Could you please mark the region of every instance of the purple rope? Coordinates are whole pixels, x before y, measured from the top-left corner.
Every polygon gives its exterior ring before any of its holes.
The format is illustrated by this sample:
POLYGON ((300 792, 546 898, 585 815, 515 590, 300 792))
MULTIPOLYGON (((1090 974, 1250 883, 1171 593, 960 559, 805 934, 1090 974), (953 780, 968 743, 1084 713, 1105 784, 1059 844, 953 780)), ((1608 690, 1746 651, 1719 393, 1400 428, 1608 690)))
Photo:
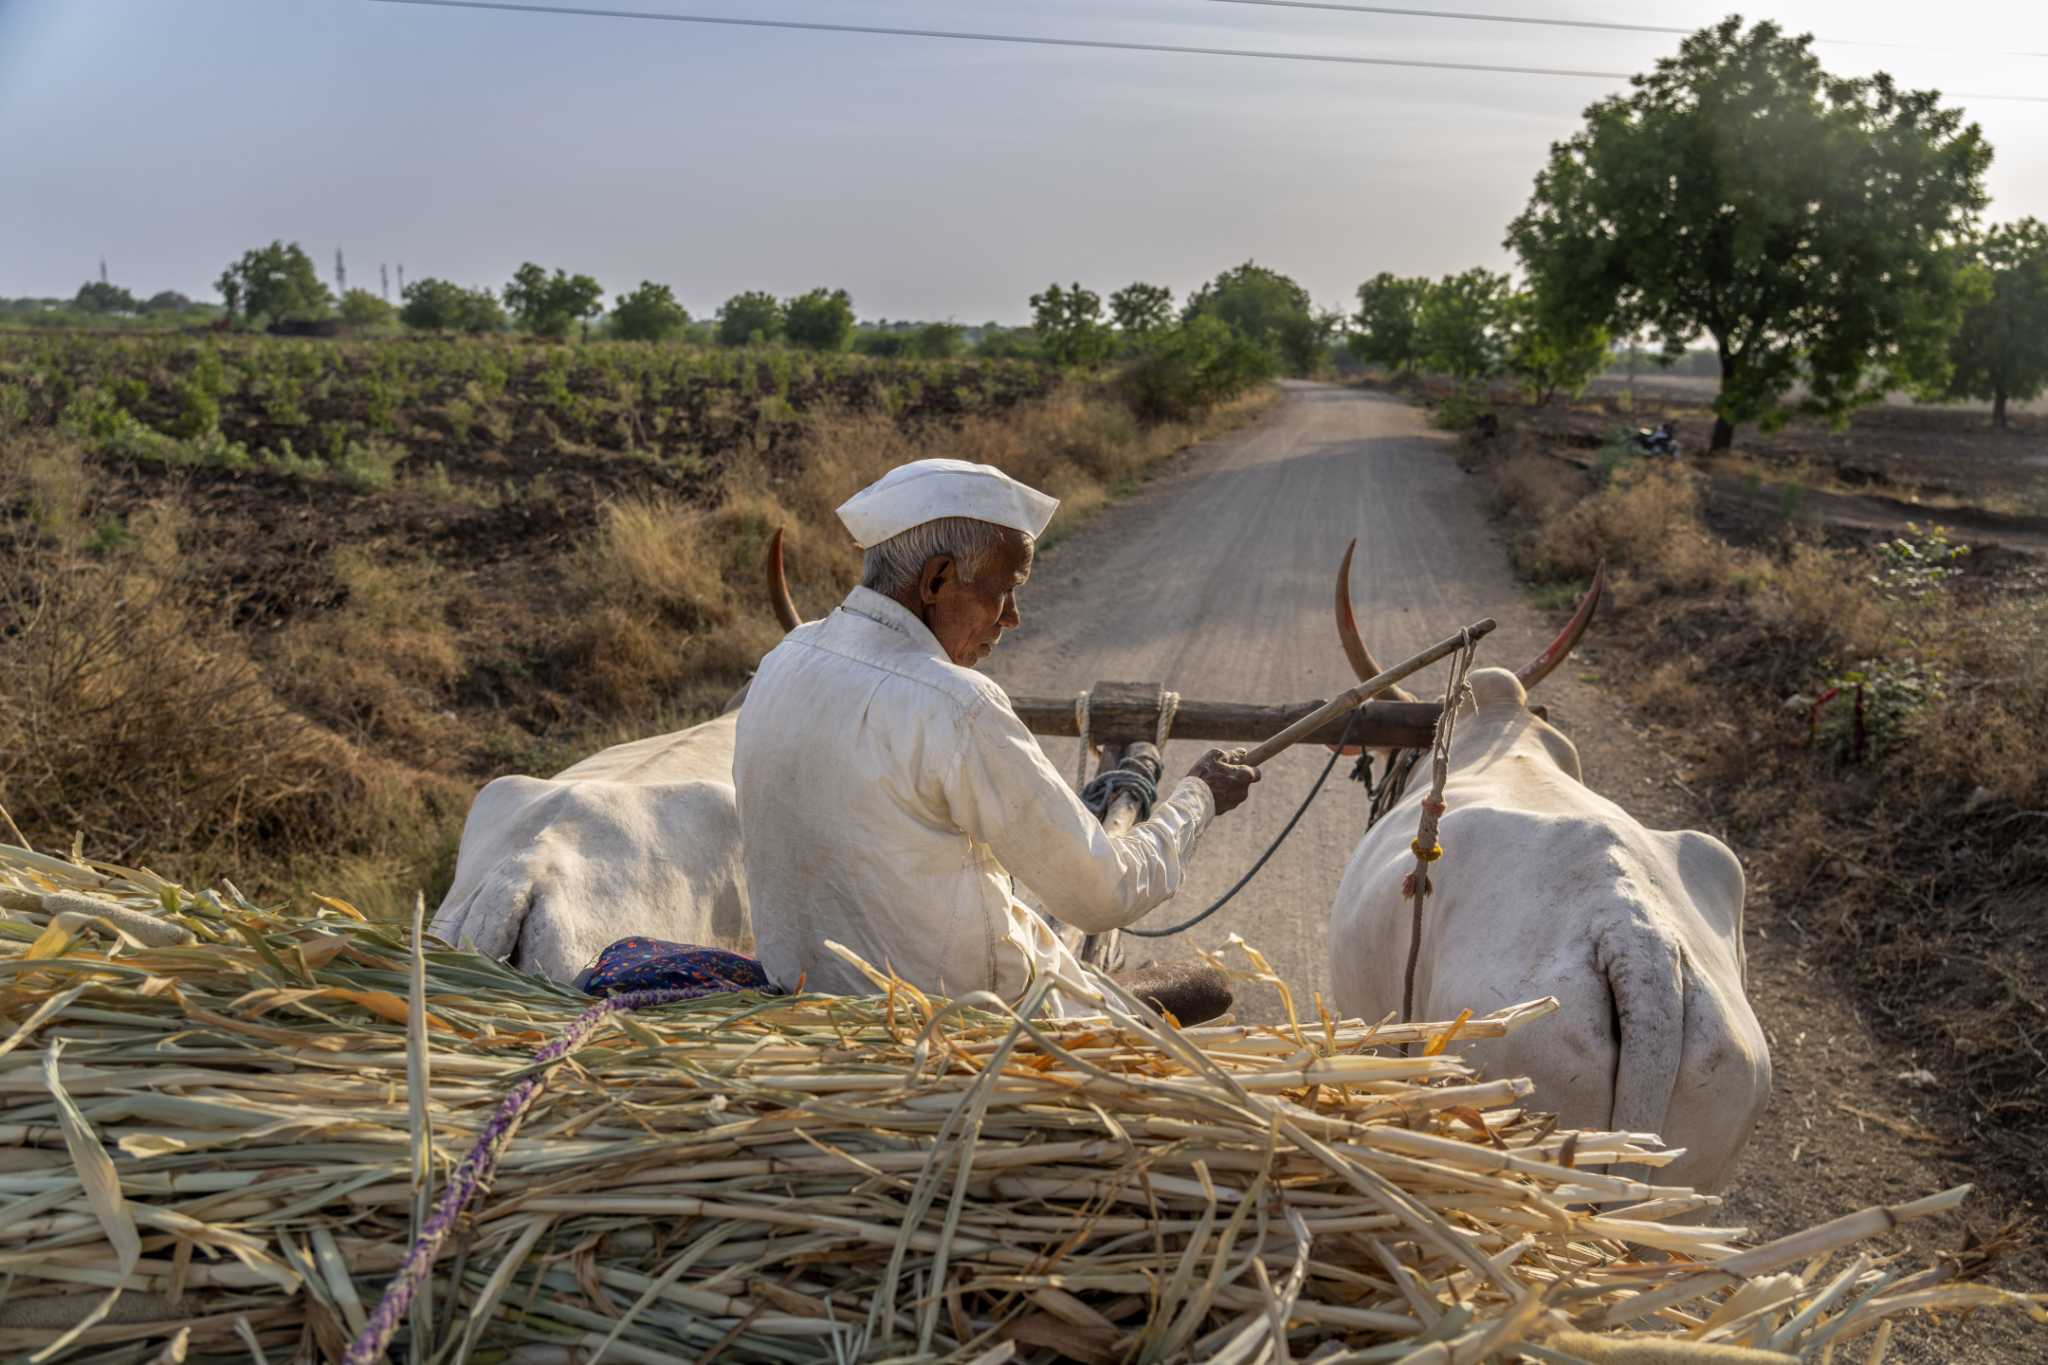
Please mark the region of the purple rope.
MULTIPOLYGON (((548 1074, 539 1071, 520 1082, 507 1095, 450 1177, 440 1199, 420 1230, 406 1258, 344 1358, 345 1365, 372 1365, 382 1360, 410 1304, 466 1204, 489 1177, 514 1126, 545 1087, 548 1074)), ((627 992, 605 998, 586 1010, 556 1039, 535 1053, 530 1064, 539 1069, 559 1061, 582 1045, 600 1023, 613 1015, 724 992, 716 988, 685 987, 627 992)))

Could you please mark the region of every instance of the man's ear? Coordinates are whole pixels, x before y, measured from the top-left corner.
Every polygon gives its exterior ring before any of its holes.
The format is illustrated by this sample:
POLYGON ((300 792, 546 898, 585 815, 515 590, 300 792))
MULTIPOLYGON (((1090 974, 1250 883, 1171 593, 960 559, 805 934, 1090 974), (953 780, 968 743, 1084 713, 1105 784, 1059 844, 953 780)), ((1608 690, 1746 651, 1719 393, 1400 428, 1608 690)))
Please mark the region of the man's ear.
POLYGON ((935 603, 942 587, 956 577, 955 560, 949 555, 937 555, 926 561, 920 576, 920 598, 927 605, 935 603))

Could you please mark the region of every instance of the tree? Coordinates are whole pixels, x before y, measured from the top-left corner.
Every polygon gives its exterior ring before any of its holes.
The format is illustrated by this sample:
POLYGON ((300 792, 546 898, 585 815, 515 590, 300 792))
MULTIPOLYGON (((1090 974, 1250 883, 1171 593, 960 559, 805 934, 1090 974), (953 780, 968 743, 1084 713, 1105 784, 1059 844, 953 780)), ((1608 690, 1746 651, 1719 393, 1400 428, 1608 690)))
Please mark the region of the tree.
POLYGON ((918 358, 940 360, 954 358, 960 354, 964 346, 961 326, 948 322, 933 322, 919 327, 911 336, 908 350, 918 358))
POLYGON ((644 281, 634 293, 618 296, 613 309, 610 323, 612 335, 622 339, 660 341, 669 338, 686 326, 690 320, 687 310, 676 301, 669 286, 644 281))
POLYGON ((1127 341, 1142 345, 1173 323, 1173 297, 1170 288, 1140 282, 1136 282, 1112 293, 1109 300, 1110 313, 1115 325, 1127 341))
POLYGON ((1507 370, 1522 381, 1534 403, 1546 406, 1560 388, 1576 398, 1607 362, 1611 337, 1605 327, 1545 310, 1534 293, 1520 292, 1506 297, 1503 313, 1506 334, 1504 359, 1507 370))
POLYGON ((855 320, 851 298, 844 289, 829 291, 819 287, 788 301, 784 311, 783 333, 791 344, 812 351, 837 351, 845 349, 852 337, 855 320))
POLYGON ((83 311, 97 313, 123 313, 130 314, 140 311, 137 302, 127 289, 102 281, 92 281, 81 286, 74 299, 74 306, 83 311))
POLYGON ((1712 448, 1727 449, 1739 421, 1782 421, 1795 380, 1806 385, 1801 406, 1837 419, 1898 383, 1921 388, 1946 378, 1948 340, 1960 320, 1966 270, 1954 249, 1985 201, 1982 179, 1991 153, 1979 130, 1929 92, 1901 91, 1887 75, 1853 81, 1830 77, 1811 54, 1811 37, 1787 38, 1770 22, 1747 31, 1733 18, 1686 38, 1679 53, 1633 81, 1634 91, 1590 106, 1583 131, 1553 148, 1528 206, 1509 228, 1507 243, 1518 253, 1546 309, 1625 334, 1647 327, 1673 355, 1703 333, 1714 339, 1721 375, 1712 448))
POLYGON ((1331 320, 1315 315, 1307 290, 1288 277, 1249 261, 1243 265, 1224 272, 1190 297, 1183 313, 1184 320, 1204 315, 1217 317, 1242 335, 1271 352, 1290 374, 1310 373, 1320 366, 1331 320))
POLYGON ((2002 431, 2008 424, 2008 400, 2029 401, 2048 388, 2048 227, 2030 217, 2017 222, 1992 229, 1972 247, 1977 266, 1986 275, 1984 296, 1967 311, 1950 349, 1955 369, 1947 390, 1949 396, 1992 401, 1994 425, 2002 431))
POLYGON ((333 307, 333 298, 320 279, 312 261, 297 244, 274 241, 266 247, 253 248, 225 270, 216 285, 227 302, 227 313, 266 318, 272 322, 312 320, 328 317, 333 307))
POLYGON ((1358 287, 1359 308, 1351 319, 1354 328, 1347 342, 1354 355, 1364 364, 1401 372, 1412 370, 1419 358, 1418 328, 1421 305, 1430 285, 1426 279, 1397 277, 1390 272, 1382 272, 1358 287))
POLYGON ((597 316, 602 310, 603 289, 594 278, 581 274, 570 276, 558 268, 551 276, 537 264, 527 261, 516 271, 512 281, 503 290, 504 303, 524 329, 538 336, 556 339, 565 338, 573 324, 597 316))
POLYGON ((1055 283, 1029 299, 1033 312, 1033 326, 1047 358, 1062 366, 1099 364, 1108 355, 1113 337, 1101 321, 1101 296, 1075 283, 1066 289, 1055 283))
POLYGON ((1124 398, 1135 414, 1147 422, 1185 421, 1271 378, 1275 365, 1273 353, 1214 316, 1202 314, 1159 332, 1151 349, 1122 372, 1117 381, 1124 398))
POLYGON ((768 344, 781 336, 784 322, 782 304, 773 296, 763 291, 747 291, 729 298, 719 309, 717 338, 720 345, 731 347, 768 344))
POLYGON ((404 303, 399 313, 400 321, 409 328, 430 331, 458 331, 471 334, 480 334, 502 330, 505 324, 505 316, 495 293, 487 289, 469 290, 448 281, 428 277, 408 283, 401 292, 404 303))
POLYGON ((341 320, 354 328, 372 328, 386 326, 394 320, 397 312, 388 302, 366 290, 358 288, 349 290, 342 295, 338 309, 341 320))
POLYGON ((143 313, 180 312, 190 309, 195 305, 190 298, 175 290, 164 290, 152 296, 140 306, 143 313))
POLYGON ((1418 312, 1417 341, 1421 363, 1431 370, 1451 376, 1462 385, 1492 377, 1501 371, 1506 356, 1508 277, 1476 267, 1455 276, 1447 276, 1427 289, 1418 312))

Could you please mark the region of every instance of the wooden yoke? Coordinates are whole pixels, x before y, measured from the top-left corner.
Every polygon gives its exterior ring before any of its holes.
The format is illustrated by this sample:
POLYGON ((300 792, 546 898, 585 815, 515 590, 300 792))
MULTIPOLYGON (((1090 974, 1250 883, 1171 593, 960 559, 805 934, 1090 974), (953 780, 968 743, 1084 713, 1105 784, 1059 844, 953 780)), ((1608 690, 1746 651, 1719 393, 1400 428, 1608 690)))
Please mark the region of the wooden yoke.
MULTIPOLYGON (((1206 741, 1224 746, 1257 744, 1311 714, 1325 704, 1322 700, 1275 705, 1182 700, 1170 730, 1173 739, 1206 741)), ((1122 744, 1155 738, 1161 705, 1161 691, 1157 684, 1100 683, 1091 691, 1089 709, 1090 737, 1101 744, 1122 744)), ((1432 742, 1440 703, 1371 701, 1357 708, 1349 743, 1368 748, 1408 749, 1427 748, 1432 742)), ((1012 707, 1028 729, 1038 736, 1075 738, 1079 735, 1073 698, 1012 697, 1012 707)), ((1300 741, 1334 745, 1344 733, 1344 718, 1340 714, 1300 741)))

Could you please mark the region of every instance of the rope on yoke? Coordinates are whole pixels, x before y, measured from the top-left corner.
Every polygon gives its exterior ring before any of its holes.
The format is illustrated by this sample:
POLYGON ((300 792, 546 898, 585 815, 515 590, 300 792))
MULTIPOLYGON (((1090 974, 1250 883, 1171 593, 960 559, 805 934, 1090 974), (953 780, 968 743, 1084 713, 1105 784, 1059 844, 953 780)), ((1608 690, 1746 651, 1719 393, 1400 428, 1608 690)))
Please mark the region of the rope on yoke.
POLYGON ((609 1016, 701 997, 701 988, 685 987, 622 993, 599 1001, 572 1022, 563 1033, 532 1056, 529 1075, 512 1089, 480 1131, 474 1144, 449 1176, 447 1185, 383 1296, 344 1356, 345 1365, 371 1365, 382 1360, 414 1297, 430 1279, 433 1263, 468 1202, 486 1185, 514 1129, 548 1083, 554 1067, 580 1047, 609 1016))
POLYGON ((1126 926, 1120 932, 1144 938, 1164 938, 1179 934, 1198 925, 1213 915, 1238 894, 1266 864, 1292 832, 1326 782, 1348 742, 1359 711, 1355 709, 1347 716, 1345 727, 1324 768, 1290 819, 1268 847, 1246 873, 1224 894, 1200 913, 1178 925, 1162 929, 1149 929, 1126 926))
POLYGON ((1082 803, 1099 819, 1105 818, 1119 795, 1129 792, 1138 802, 1140 822, 1149 818, 1158 796, 1157 782, 1143 773, 1121 767, 1101 771, 1080 790, 1082 803))
POLYGON ((1425 899, 1433 889, 1428 874, 1430 864, 1440 860, 1444 852, 1438 840, 1438 823, 1446 809, 1442 797, 1448 774, 1449 749, 1458 709, 1471 694, 1467 679, 1477 645, 1467 632, 1461 632, 1461 646, 1452 658, 1444 701, 1438 719, 1431 748, 1432 778, 1430 791, 1422 800, 1417 834, 1410 846, 1417 864, 1403 882, 1403 896, 1412 899, 1411 940, 1405 969, 1402 1020, 1410 1023, 1414 1016, 1414 986, 1419 957, 1425 899))

